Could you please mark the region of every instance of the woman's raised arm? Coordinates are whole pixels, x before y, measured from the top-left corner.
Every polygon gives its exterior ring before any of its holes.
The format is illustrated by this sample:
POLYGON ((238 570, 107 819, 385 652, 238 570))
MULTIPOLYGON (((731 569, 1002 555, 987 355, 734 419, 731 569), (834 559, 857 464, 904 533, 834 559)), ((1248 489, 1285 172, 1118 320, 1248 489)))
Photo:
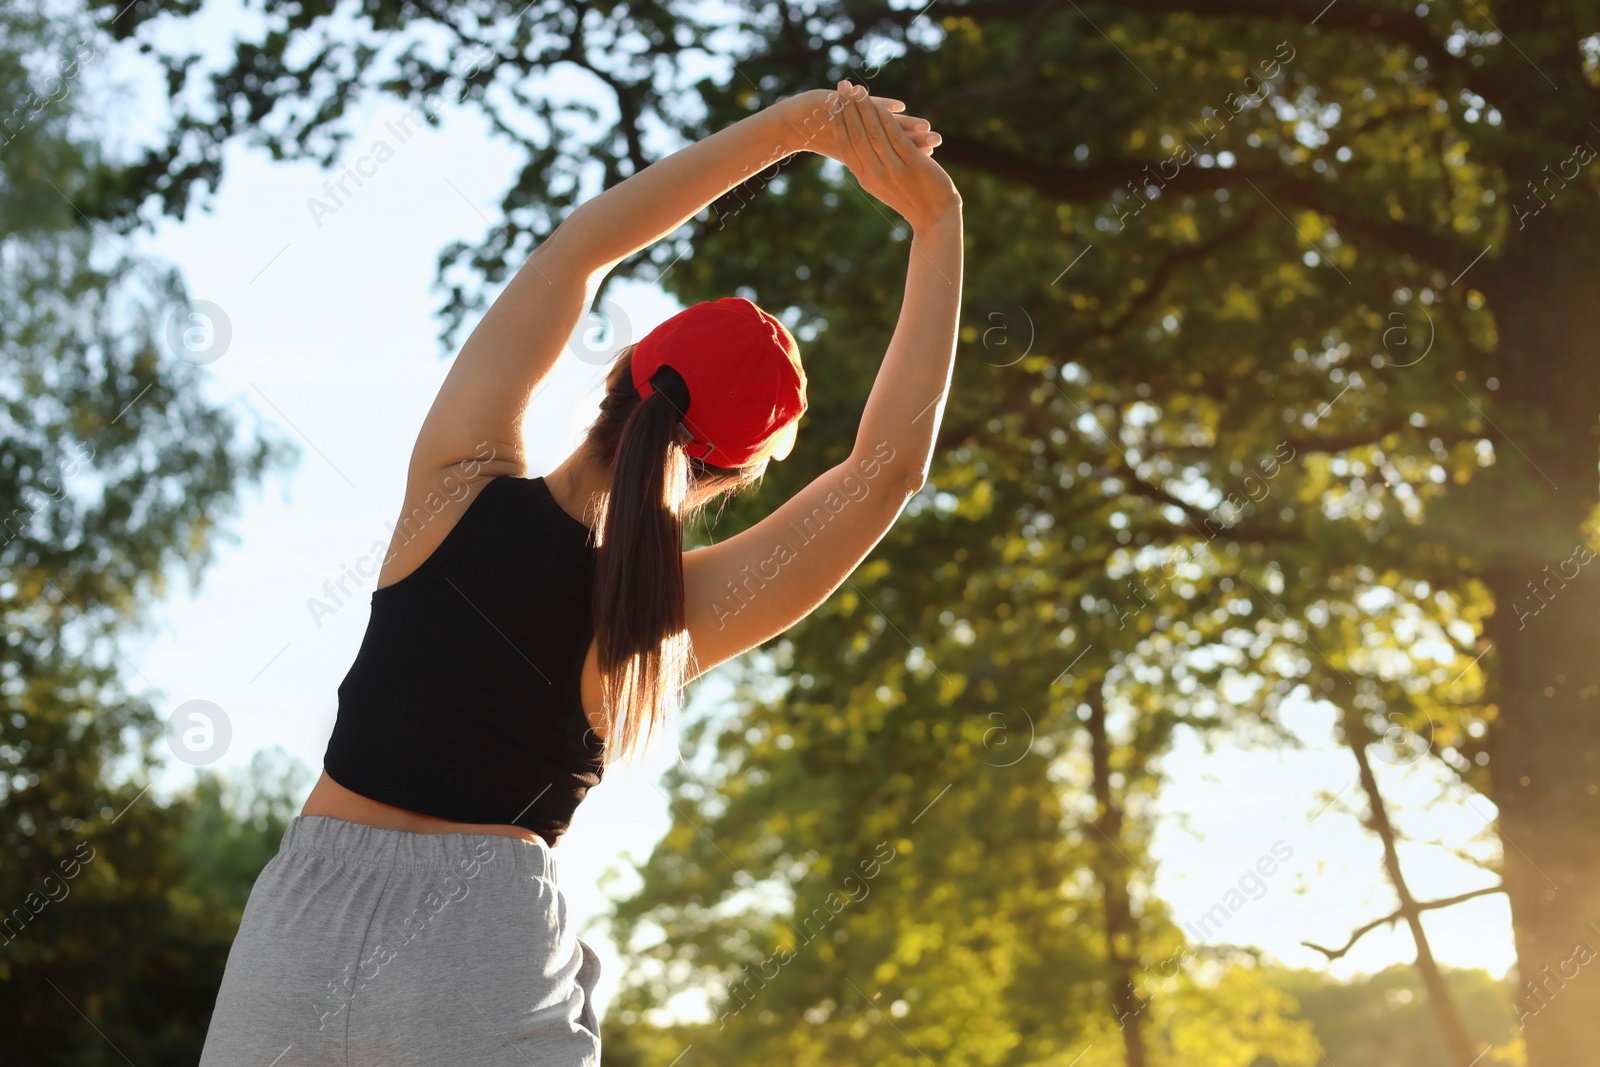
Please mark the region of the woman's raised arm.
MULTIPOLYGON (((430 487, 445 470, 470 461, 490 475, 523 471, 521 427, 529 399, 565 348, 600 279, 620 261, 668 235, 728 191, 795 152, 808 148, 826 152, 837 136, 838 94, 819 89, 780 101, 654 163, 576 208, 516 273, 462 347, 422 427, 411 461, 413 480, 430 487), (497 460, 482 464, 485 442, 497 460)), ((927 144, 926 123, 906 116, 895 116, 908 135, 927 144)), ((900 101, 882 99, 889 111, 904 110, 900 101)))
POLYGON ((864 189, 904 216, 914 231, 904 299, 898 323, 868 399, 850 458, 817 477, 761 522, 722 542, 684 554, 686 623, 695 657, 694 677, 778 635, 811 612, 842 584, 894 523, 909 497, 922 486, 931 458, 955 357, 963 266, 961 199, 949 177, 863 93, 843 110, 847 140, 840 154, 864 189))
POLYGON ((856 451, 869 450, 885 442, 897 458, 888 465, 908 496, 922 487, 929 466, 953 370, 959 324, 963 266, 962 199, 946 172, 888 124, 871 102, 863 99, 844 111, 852 141, 871 146, 860 150, 862 164, 852 168, 866 190, 903 215, 913 232, 904 298, 895 330, 865 406, 856 441, 856 451))

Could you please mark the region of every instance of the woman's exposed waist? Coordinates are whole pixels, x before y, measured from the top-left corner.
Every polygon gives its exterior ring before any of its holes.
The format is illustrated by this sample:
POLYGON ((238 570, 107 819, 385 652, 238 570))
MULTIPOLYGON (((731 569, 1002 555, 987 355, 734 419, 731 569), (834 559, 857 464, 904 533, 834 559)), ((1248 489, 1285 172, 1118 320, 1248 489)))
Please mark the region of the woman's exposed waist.
POLYGON ((511 824, 483 824, 454 822, 382 803, 348 789, 336 782, 324 770, 299 814, 303 816, 324 816, 382 829, 421 834, 483 834, 515 838, 549 847, 553 845, 531 829, 511 824))

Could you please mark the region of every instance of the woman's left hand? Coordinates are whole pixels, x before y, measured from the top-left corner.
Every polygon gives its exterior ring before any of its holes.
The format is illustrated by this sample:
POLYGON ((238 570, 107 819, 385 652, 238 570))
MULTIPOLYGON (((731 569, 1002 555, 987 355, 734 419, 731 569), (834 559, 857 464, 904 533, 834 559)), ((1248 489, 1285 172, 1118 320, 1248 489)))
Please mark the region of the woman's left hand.
MULTIPOLYGON (((850 148, 843 111, 849 100, 837 90, 811 90, 780 101, 771 108, 786 131, 788 147, 794 151, 811 151, 848 164, 850 148)), ((930 156, 942 139, 924 119, 904 114, 904 101, 886 97, 870 97, 883 105, 922 153, 930 156)), ((864 87, 853 87, 853 95, 864 92, 864 87)))

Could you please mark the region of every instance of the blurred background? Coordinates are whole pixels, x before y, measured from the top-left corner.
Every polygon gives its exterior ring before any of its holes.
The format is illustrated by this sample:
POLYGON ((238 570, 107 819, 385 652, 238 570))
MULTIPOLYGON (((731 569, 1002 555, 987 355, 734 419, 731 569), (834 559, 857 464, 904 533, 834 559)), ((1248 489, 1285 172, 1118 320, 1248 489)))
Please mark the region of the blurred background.
MULTIPOLYGON (((1276 1067, 1559 1067, 1594 1062, 1600 1011, 1600 609, 1592 571, 1599 486, 1600 3, 1188 0, 816 2, 26 3, 0 7, 0 613, 0 1056, 14 1064, 193 1064, 248 890, 311 787, 369 611, 368 555, 389 542, 413 439, 457 348, 511 273, 573 206, 673 150, 788 95, 850 78, 932 120, 965 203, 968 257, 958 364, 930 481, 847 585, 790 633, 697 683, 675 739, 591 793, 556 853, 562 883, 605 967, 599 991, 608 1064, 662 1067, 748 1063, 1276 1067)), ((726 538, 846 455, 899 308, 910 234, 836 165, 804 153, 732 193, 614 274, 533 405, 532 476, 558 464, 593 417, 611 356, 684 305, 736 293, 780 313, 803 344, 811 401, 794 454, 694 538, 726 538)))

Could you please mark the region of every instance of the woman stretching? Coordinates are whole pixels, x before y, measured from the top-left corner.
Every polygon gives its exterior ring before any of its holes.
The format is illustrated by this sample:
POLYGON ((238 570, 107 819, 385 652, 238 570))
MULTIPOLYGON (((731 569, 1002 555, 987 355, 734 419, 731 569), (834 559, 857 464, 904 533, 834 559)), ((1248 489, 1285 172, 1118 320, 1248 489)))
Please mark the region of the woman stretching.
POLYGON ((961 197, 930 154, 940 139, 900 104, 844 83, 784 100, 646 168, 574 210, 510 281, 463 347, 424 423, 410 461, 403 517, 378 578, 365 639, 343 684, 323 775, 253 888, 223 977, 202 1058, 204 1067, 307 1067, 317 1065, 578 1067, 599 1062, 595 954, 574 932, 551 850, 608 763, 637 751, 675 710, 683 686, 711 668, 779 635, 822 603, 874 547, 924 480, 953 367, 962 271, 961 197), (800 150, 834 157, 914 229, 904 301, 850 454, 750 529, 711 546, 683 552, 683 528, 703 506, 759 480, 769 461, 787 456, 806 405, 806 381, 794 339, 778 320, 743 298, 704 302, 679 313, 618 356, 597 418, 576 451, 544 477, 525 478, 524 422, 530 397, 565 348, 601 277, 764 168, 800 150))

